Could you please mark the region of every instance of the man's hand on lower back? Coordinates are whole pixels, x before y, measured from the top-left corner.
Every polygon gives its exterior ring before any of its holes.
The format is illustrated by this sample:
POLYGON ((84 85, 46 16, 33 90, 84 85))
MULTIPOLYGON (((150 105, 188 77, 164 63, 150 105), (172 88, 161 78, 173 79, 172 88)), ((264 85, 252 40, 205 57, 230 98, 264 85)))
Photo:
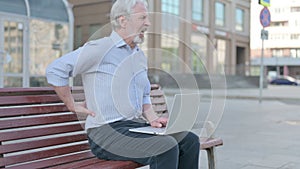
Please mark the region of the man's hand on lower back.
POLYGON ((94 112, 87 109, 86 102, 77 102, 77 104, 76 102, 74 106, 75 110, 72 112, 76 113, 87 114, 91 116, 95 117, 95 113, 94 112))

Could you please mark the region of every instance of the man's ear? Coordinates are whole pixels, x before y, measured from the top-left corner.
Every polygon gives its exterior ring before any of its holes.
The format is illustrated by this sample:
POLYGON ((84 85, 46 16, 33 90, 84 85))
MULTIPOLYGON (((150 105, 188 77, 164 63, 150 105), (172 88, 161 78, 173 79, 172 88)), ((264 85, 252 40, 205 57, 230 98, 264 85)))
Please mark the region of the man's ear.
POLYGON ((128 18, 127 20, 126 16, 120 16, 118 19, 119 23, 121 27, 121 28, 125 28, 127 24, 128 18))

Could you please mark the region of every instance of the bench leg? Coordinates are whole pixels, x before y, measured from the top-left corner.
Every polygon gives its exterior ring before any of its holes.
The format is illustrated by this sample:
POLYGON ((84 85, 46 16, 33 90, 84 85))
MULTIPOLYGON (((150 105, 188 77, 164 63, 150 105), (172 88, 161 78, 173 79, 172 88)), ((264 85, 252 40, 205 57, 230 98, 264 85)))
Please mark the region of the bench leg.
POLYGON ((207 153, 208 163, 208 168, 211 169, 215 169, 215 164, 214 151, 214 147, 213 147, 206 149, 207 153))

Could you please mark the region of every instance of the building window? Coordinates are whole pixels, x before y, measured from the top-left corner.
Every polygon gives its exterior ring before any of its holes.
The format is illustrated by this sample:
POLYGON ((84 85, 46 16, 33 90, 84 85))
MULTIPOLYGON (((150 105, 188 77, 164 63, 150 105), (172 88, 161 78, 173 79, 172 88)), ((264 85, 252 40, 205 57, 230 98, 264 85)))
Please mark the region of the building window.
POLYGON ((281 49, 273 49, 272 52, 273 57, 283 57, 283 50, 281 49))
POLYGON ((285 9, 283 8, 276 8, 275 7, 274 12, 278 14, 286 12, 285 11, 285 9))
MULTIPOLYGON (((4 54, 6 54, 10 59, 9 58, 10 61, 5 64, 3 68, 1 64, 0 65, 1 65, 0 69, 4 69, 4 73, 11 74, 15 76, 20 76, 23 72, 24 68, 23 67, 23 50, 24 46, 23 41, 24 36, 23 29, 23 23, 20 23, 12 21, 5 21, 4 24, 4 33, 3 38, 5 39, 4 44, 4 54)), ((21 87, 22 85, 22 79, 19 84, 17 81, 12 79, 14 78, 10 77, 4 82, 5 86, 16 87, 21 87), (15 84, 13 83, 16 82, 15 84)), ((1 51, 0 55, 3 53, 1 51)), ((4 63, 2 61, 2 59, 0 62, 4 63)))
POLYGON ((74 45, 75 43, 75 48, 77 48, 81 46, 82 44, 82 27, 80 26, 76 26, 75 29, 75 34, 74 41, 75 39, 74 45))
MULTIPOLYGON (((226 50, 226 41, 221 39, 217 39, 217 46, 216 44, 217 49, 215 50, 219 51, 217 53, 217 69, 222 69, 225 64, 226 50)), ((223 70, 218 70, 221 71, 223 70)))
POLYGON ((288 21, 277 21, 275 22, 271 22, 270 26, 277 27, 281 27, 288 26, 288 21))
POLYGON ((191 37, 192 56, 191 57, 191 66, 194 73, 206 73, 205 62, 207 55, 207 39, 206 35, 197 33, 193 33, 191 37))
POLYGON ((218 26, 225 26, 225 4, 220 2, 216 2, 215 5, 215 24, 218 26))
POLYGON ((90 25, 89 26, 89 36, 91 36, 95 33, 101 28, 101 24, 92 24, 90 25))
POLYGON ((179 0, 163 0, 161 1, 162 5, 162 12, 176 15, 179 15, 179 0))
POLYGON ((193 0, 192 5, 192 19, 195 21, 199 21, 199 22, 203 21, 203 0, 193 0))
POLYGON ((235 29, 238 31, 243 31, 244 29, 244 19, 245 21, 244 16, 245 14, 243 13, 245 13, 243 9, 237 8, 236 9, 236 25, 235 29))
POLYGON ((290 52, 291 57, 293 58, 297 58, 297 54, 296 49, 291 49, 290 52))
POLYGON ((163 11, 162 18, 162 32, 165 34, 177 36, 179 32, 179 21, 177 15, 179 15, 179 0, 162 0, 162 13, 163 11), (163 13, 174 14, 172 15, 168 15, 163 13))
POLYGON ((180 72, 178 64, 178 60, 173 56, 178 56, 179 43, 178 38, 179 40, 179 21, 178 17, 179 13, 179 0, 162 0, 161 2, 162 18, 161 24, 162 28, 161 45, 161 47, 163 51, 159 61, 160 67, 161 68, 165 71, 180 72), (171 14, 172 15, 167 15, 163 13, 171 14))
POLYGON ((296 27, 300 26, 300 20, 295 20, 294 22, 294 26, 296 26, 296 27))
POLYGON ((291 40, 296 40, 300 39, 300 34, 291 34, 291 40))
POLYGON ((300 7, 291 7, 291 12, 300 12, 300 7))
POLYGON ((42 20, 36 19, 31 19, 29 28, 32 28, 30 32, 30 65, 29 69, 30 73, 30 87, 47 86, 47 83, 45 77, 45 72, 47 65, 55 59, 61 56, 69 51, 68 43, 69 31, 68 24, 48 22, 42 20))
POLYGON ((286 40, 290 39, 290 34, 269 34, 270 39, 269 37, 269 39, 274 40, 286 40))
POLYGON ((300 58, 300 49, 291 49, 290 52, 291 57, 294 58, 300 58))

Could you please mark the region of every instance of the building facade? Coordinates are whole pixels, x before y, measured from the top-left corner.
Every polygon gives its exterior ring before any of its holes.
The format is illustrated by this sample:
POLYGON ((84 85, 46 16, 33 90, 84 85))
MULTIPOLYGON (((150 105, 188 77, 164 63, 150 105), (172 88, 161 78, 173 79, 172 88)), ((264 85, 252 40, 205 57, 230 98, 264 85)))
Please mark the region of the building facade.
POLYGON ((79 48, 77 47, 81 46, 92 37, 94 33, 110 22, 110 10, 112 6, 113 2, 112 0, 68 0, 71 5, 72 3, 75 21, 74 22, 74 48, 79 48))
POLYGON ((45 0, 41 1, 29 0, 0 0, 0 88, 5 87, 34 87, 47 85, 45 74, 46 67, 50 62, 73 49, 73 45, 68 45, 73 43, 73 14, 71 8, 66 0, 45 0))
POLYGON ((246 0, 239 1, 235 0, 188 0, 184 1, 178 0, 160 0, 158 1, 149 1, 151 10, 158 13, 162 13, 160 17, 154 17, 154 26, 155 32, 159 32, 163 35, 169 34, 171 36, 156 36, 152 47, 157 48, 170 48, 170 46, 173 42, 173 49, 178 49, 178 54, 184 60, 185 64, 189 64, 194 73, 225 73, 229 75, 248 75, 250 56, 250 1, 246 0), (176 38, 169 38, 174 36, 179 38, 184 43, 176 42, 176 38))
MULTIPOLYGON (((283 3, 279 0, 272 0, 269 8, 271 15, 271 22, 270 26, 265 29, 269 32, 268 40, 265 40, 264 45, 264 64, 266 67, 266 74, 279 75, 287 75, 292 76, 296 78, 300 78, 300 11, 300 1, 294 0, 287 1, 283 3)), ((258 28, 255 34, 254 27, 251 39, 253 42, 251 45, 251 49, 252 65, 256 66, 260 65, 261 49, 261 43, 260 36, 258 34, 259 30, 258 28)), ((252 4, 253 8, 253 13, 258 15, 259 11, 257 11, 263 8, 256 3, 252 4)), ((259 21, 254 20, 259 16, 255 16, 255 19, 252 21, 255 26, 259 21)))
MULTIPOLYGON (((191 71, 196 74, 219 73, 233 75, 249 75, 250 51, 250 0, 184 0, 149 0, 150 16, 152 25, 146 36, 147 41, 142 46, 149 57, 149 67, 153 67, 167 72, 180 73, 191 71)), ((75 21, 74 48, 78 47, 88 40, 98 29, 109 23, 109 15, 113 0, 68 0, 73 6, 75 21)))

